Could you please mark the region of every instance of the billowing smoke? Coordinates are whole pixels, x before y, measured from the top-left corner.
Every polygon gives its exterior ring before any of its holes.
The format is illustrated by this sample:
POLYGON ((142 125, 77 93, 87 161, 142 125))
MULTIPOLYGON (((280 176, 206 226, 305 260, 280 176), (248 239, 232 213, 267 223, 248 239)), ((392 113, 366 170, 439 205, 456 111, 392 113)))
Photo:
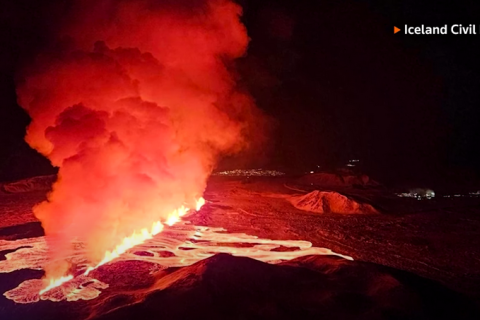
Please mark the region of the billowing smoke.
MULTIPOLYGON (((241 7, 227 0, 195 1, 191 0, 143 1, 95 1, 74 1, 65 13, 52 46, 39 55, 34 63, 25 69, 17 89, 20 104, 33 118, 25 138, 29 144, 48 158, 59 170, 58 180, 48 198, 33 210, 41 221, 47 237, 52 261, 60 261, 67 256, 73 239, 86 240, 88 253, 93 261, 101 259, 103 253, 133 231, 149 226, 183 204, 193 206, 194 199, 202 195, 208 177, 220 156, 236 153, 252 145, 252 134, 262 141, 261 129, 264 119, 249 95, 237 88, 233 60, 245 54, 248 42, 246 31, 240 21, 241 7)), ((66 272, 64 264, 54 263, 47 271, 53 276, 66 272)))

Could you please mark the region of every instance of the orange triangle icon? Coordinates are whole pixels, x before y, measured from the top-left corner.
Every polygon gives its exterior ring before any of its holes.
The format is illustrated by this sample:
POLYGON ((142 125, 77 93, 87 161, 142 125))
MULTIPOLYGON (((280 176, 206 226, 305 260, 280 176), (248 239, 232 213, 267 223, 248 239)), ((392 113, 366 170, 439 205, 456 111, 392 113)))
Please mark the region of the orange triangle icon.
POLYGON ((394 34, 398 33, 398 32, 402 30, 400 29, 395 26, 394 27, 394 34))

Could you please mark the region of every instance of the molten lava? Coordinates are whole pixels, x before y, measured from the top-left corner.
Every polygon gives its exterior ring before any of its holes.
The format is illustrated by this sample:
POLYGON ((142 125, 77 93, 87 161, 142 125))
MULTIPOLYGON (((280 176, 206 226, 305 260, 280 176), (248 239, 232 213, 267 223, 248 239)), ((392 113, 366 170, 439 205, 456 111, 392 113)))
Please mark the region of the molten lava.
MULTIPOLYGON (((134 231, 132 235, 124 238, 122 242, 110 251, 106 251, 103 259, 94 266, 88 267, 84 273, 84 275, 88 275, 93 270, 117 258, 128 250, 138 245, 143 243, 147 240, 152 238, 163 230, 163 225, 161 221, 157 221, 152 224, 150 230, 143 228, 138 232, 134 231)), ((180 221, 180 218, 186 214, 190 209, 183 206, 173 211, 169 216, 165 222, 167 225, 171 226, 180 221)), ((40 295, 73 279, 73 275, 66 275, 68 276, 63 276, 57 279, 50 279, 48 286, 40 291, 40 295)), ((196 202, 196 209, 198 212, 205 203, 205 199, 201 196, 196 202)))
POLYGON ((61 285, 66 282, 72 279, 73 279, 73 275, 70 275, 66 276, 62 276, 61 278, 57 279, 51 279, 49 280, 49 284, 46 288, 42 289, 39 293, 41 295, 46 292, 56 287, 61 285))
MULTIPOLYGON (((333 252, 326 248, 313 247, 310 242, 299 240, 277 240, 265 239, 242 233, 232 233, 222 228, 199 226, 181 222, 171 227, 167 227, 155 237, 136 246, 134 250, 128 250, 117 258, 111 265, 107 266, 108 270, 115 270, 115 263, 130 261, 140 261, 156 264, 160 269, 182 267, 188 266, 219 253, 229 253, 235 256, 249 257, 261 261, 272 264, 309 255, 336 255, 352 261, 350 257, 333 252)), ((91 274, 76 276, 59 287, 45 288, 45 282, 41 279, 30 279, 23 282, 17 287, 4 293, 5 297, 18 303, 33 303, 40 300, 61 301, 68 301, 89 300, 97 298, 103 290, 114 284, 108 284, 96 279, 91 274), (38 294, 41 289, 43 294, 38 294)), ((0 239, 0 251, 8 250, 13 252, 5 254, 6 260, 0 261, 0 273, 10 272, 21 269, 41 269, 47 262, 45 237, 38 237, 9 241, 0 239)), ((82 250, 82 246, 77 246, 76 250, 68 259, 75 264, 81 266, 85 265, 86 261, 85 251, 82 250)))

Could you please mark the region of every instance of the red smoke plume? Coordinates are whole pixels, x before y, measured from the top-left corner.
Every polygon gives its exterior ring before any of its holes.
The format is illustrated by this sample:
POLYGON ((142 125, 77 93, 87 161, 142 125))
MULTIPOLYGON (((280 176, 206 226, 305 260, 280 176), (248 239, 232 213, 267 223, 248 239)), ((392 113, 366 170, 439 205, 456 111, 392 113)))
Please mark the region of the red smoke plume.
MULTIPOLYGON (((249 96, 236 88, 232 61, 245 53, 248 42, 245 28, 239 20, 242 8, 227 0, 195 1, 126 1, 97 0, 74 2, 65 14, 56 39, 61 39, 27 68, 22 81, 17 88, 20 105, 27 110, 32 119, 26 138, 29 144, 51 160, 53 165, 59 167, 59 176, 48 199, 33 210, 45 229, 52 259, 61 261, 66 256, 74 238, 85 240, 92 260, 99 260, 105 252, 134 230, 149 226, 184 203, 194 207, 193 201, 203 193, 207 179, 220 155, 235 153, 248 147, 251 134, 262 126, 263 118, 249 96)), ((54 263, 47 271, 52 276, 63 274, 66 268, 54 263)))

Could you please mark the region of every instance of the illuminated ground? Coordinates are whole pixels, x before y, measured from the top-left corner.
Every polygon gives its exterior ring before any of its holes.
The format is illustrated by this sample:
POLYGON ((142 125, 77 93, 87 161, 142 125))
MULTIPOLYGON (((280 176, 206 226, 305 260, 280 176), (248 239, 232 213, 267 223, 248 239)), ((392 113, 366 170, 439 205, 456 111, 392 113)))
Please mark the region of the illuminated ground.
MULTIPOLYGON (((480 296, 480 218, 477 200, 458 202, 430 202, 393 198, 385 191, 341 190, 351 196, 368 201, 385 213, 381 215, 358 215, 312 214, 295 209, 285 198, 309 187, 296 184, 287 178, 234 179, 219 177, 211 180, 205 196, 209 203, 199 212, 186 217, 187 224, 174 227, 111 264, 106 265, 93 272, 90 279, 78 278, 72 287, 50 292, 42 301, 28 304, 17 304, 3 296, 0 301, 0 313, 10 319, 127 319, 186 318, 242 318, 317 318, 323 316, 346 319, 438 318, 442 316, 475 318, 473 306, 480 296), (275 265, 240 257, 218 256, 202 259, 222 251, 255 258, 265 261, 298 258, 275 265), (351 261, 336 257, 315 255, 327 252, 322 247, 355 258, 351 261), (441 283, 445 286, 419 278, 412 274, 363 262, 370 262, 414 273, 441 283), (447 287, 460 291, 462 295, 451 292, 447 287), (309 248, 308 241, 318 248, 309 248)), ((39 269, 45 256, 42 252, 42 230, 31 213, 31 207, 45 196, 40 192, 17 194, 2 194, 0 204, 0 237, 3 248, 2 255, 9 254, 13 262, 24 256, 22 250, 26 251, 27 268, 0 274, 0 291, 17 297, 19 302, 39 299, 24 293, 32 292, 28 286, 39 286, 43 272, 39 269), (14 289, 24 282, 26 290, 14 289)), ((80 266, 82 257, 80 248, 76 263, 80 266)), ((5 268, 5 260, 0 263, 5 268)))
POLYGON ((297 210, 281 198, 280 194, 295 194, 302 190, 314 189, 315 186, 299 185, 290 179, 274 178, 272 179, 259 179, 244 183, 219 179, 210 183, 207 194, 212 202, 211 209, 192 217, 192 222, 198 225, 221 225, 232 231, 244 231, 264 237, 274 237, 278 239, 301 239, 310 241, 316 246, 327 247, 337 252, 351 256, 356 260, 367 261, 412 272, 441 282, 455 289, 480 299, 480 202, 479 198, 467 199, 457 199, 445 198, 432 201, 419 201, 412 199, 403 199, 396 197, 385 189, 344 189, 339 191, 354 198, 371 203, 385 213, 380 215, 364 215, 312 214, 297 210), (230 219, 223 219, 227 212, 230 219))

